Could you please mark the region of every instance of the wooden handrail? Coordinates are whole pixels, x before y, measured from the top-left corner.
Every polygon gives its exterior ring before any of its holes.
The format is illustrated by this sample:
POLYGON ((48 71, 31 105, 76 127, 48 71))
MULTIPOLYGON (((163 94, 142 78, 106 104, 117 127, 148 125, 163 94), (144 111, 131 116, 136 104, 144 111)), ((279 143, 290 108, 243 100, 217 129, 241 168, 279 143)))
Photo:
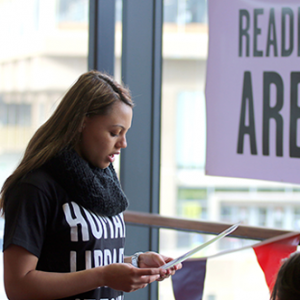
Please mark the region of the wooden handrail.
MULTIPOLYGON (((151 227, 156 228, 161 228, 195 232, 209 234, 218 234, 233 224, 226 223, 220 223, 205 221, 190 220, 186 219, 169 217, 162 216, 158 214, 143 213, 139 212, 129 211, 124 212, 124 218, 126 223, 131 225, 135 225, 151 227)), ((258 240, 262 240, 274 237, 280 235, 293 232, 293 231, 274 229, 263 227, 257 227, 241 225, 229 236, 240 238, 258 240)))

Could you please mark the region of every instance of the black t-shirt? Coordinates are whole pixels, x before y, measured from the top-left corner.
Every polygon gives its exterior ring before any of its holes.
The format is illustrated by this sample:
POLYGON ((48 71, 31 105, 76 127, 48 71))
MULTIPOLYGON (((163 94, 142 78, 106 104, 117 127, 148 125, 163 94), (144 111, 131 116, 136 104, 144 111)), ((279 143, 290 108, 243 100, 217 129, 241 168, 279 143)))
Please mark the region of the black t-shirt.
MULTIPOLYGON (((5 226, 3 251, 11 244, 23 247, 38 258, 37 270, 51 272, 73 272, 114 263, 120 263, 124 261, 125 226, 122 214, 111 217, 102 217, 91 212, 70 199, 64 189, 46 172, 42 168, 30 173, 20 182, 7 192, 5 211, 5 226)), ((67 298, 71 300, 91 299, 119 300, 123 299, 123 293, 107 287, 102 287, 89 292, 67 298)))

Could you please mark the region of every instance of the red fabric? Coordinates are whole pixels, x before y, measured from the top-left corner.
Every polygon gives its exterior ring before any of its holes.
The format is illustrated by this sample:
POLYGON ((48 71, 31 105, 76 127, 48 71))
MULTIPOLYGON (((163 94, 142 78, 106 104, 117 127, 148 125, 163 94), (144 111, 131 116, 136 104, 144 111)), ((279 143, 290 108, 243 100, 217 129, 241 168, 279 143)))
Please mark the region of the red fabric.
POLYGON ((299 243, 300 237, 300 233, 295 234, 295 235, 281 239, 275 239, 275 241, 270 242, 257 246, 253 246, 258 262, 264 273, 267 285, 268 285, 270 292, 272 291, 276 278, 277 273, 281 265, 282 259, 286 258, 292 253, 296 251, 299 243))

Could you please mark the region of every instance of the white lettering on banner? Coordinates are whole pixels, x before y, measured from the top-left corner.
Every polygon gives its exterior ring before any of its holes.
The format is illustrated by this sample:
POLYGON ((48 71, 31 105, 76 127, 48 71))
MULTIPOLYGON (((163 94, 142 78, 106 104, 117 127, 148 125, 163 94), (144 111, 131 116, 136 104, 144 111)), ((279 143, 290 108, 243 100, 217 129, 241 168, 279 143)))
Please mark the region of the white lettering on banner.
POLYGON ((95 267, 103 266, 103 252, 100 250, 95 250, 94 253, 94 261, 95 267))
POLYGON ((107 265, 111 263, 112 261, 112 254, 110 250, 106 249, 104 251, 104 265, 107 265))
POLYGON ((119 237, 125 237, 124 231, 125 231, 124 227, 124 223, 123 223, 121 218, 119 217, 121 216, 115 216, 112 218, 115 226, 115 238, 118 238, 118 234, 119 232, 119 237))
POLYGON ((93 236, 97 239, 103 238, 102 237, 103 233, 103 229, 102 225, 100 221, 96 216, 96 215, 91 213, 84 208, 83 208, 85 212, 87 218, 91 227, 91 229, 93 236))
POLYGON ((72 272, 76 272, 77 268, 76 266, 77 256, 75 251, 71 251, 70 254, 70 271, 72 272))
MULTIPOLYGON (((62 205, 66 220, 70 227, 70 240, 73 242, 78 242, 81 237, 83 242, 89 241, 90 238, 98 240, 111 238, 111 240, 121 238, 125 236, 125 226, 122 214, 111 218, 101 217, 93 213, 73 202, 62 205)), ((114 263, 124 263, 124 248, 118 248, 106 249, 114 246, 108 246, 112 243, 109 242, 107 246, 100 241, 99 246, 97 242, 90 247, 101 248, 106 248, 102 249, 87 250, 79 256, 77 251, 70 251, 70 271, 75 273, 78 269, 78 265, 85 266, 85 269, 90 269, 94 267, 102 266, 114 263)), ((121 239, 120 242, 122 244, 121 239)))
MULTIPOLYGON (((120 248, 117 255, 117 249, 113 248, 115 249, 110 250, 108 249, 104 249, 103 251, 98 249, 93 251, 89 250, 85 251, 85 269, 90 269, 94 267, 104 266, 113 263, 123 263, 124 261, 124 248, 120 248), (92 257, 94 258, 94 262, 93 264, 92 257)), ((76 272, 77 270, 77 254, 75 251, 71 251, 70 254, 71 272, 76 272)))
POLYGON ((81 228, 82 238, 83 241, 87 241, 89 240, 89 236, 87 223, 85 219, 83 217, 81 213, 80 208, 77 203, 71 202, 73 203, 67 203, 63 205, 63 210, 65 214, 66 220, 70 226, 71 228, 71 233, 70 231, 71 237, 71 241, 77 242, 78 240, 78 226, 80 225, 81 228), (71 214, 70 205, 72 205, 74 211, 75 217, 74 219, 71 214))
POLYGON ((92 267, 92 260, 91 255, 92 257, 91 251, 86 251, 85 256, 85 263, 86 269, 91 269, 92 267))
POLYGON ((110 236, 111 239, 115 238, 114 237, 114 230, 113 225, 110 219, 108 218, 103 218, 102 216, 102 220, 109 225, 111 235, 110 236))
POLYGON ((67 221, 70 226, 71 230, 70 234, 72 242, 78 242, 78 231, 80 227, 83 241, 88 241, 90 232, 97 240, 102 238, 107 239, 108 237, 108 229, 110 232, 110 239, 125 237, 125 226, 124 221, 122 215, 113 216, 111 221, 109 218, 101 217, 95 214, 80 206, 74 202, 63 204, 63 210, 67 221), (85 212, 82 214, 81 208, 85 212))
POLYGON ((108 236, 106 223, 102 217, 98 217, 97 215, 97 217, 101 223, 104 229, 104 239, 107 239, 108 236))
POLYGON ((119 262, 122 262, 123 264, 124 260, 124 248, 120 248, 119 251, 119 262))
POLYGON ((116 263, 117 261, 117 256, 116 249, 113 249, 113 254, 109 249, 105 249, 104 252, 104 265, 107 265, 112 263, 116 263))

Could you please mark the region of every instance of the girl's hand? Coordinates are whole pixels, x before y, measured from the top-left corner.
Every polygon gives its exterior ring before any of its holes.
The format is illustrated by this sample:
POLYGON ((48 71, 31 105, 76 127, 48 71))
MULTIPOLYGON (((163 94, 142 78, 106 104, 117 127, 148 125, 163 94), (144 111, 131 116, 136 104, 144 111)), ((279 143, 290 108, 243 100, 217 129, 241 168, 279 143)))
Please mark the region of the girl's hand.
MULTIPOLYGON (((151 268, 155 267, 158 268, 169 262, 173 260, 174 259, 160 254, 159 254, 155 252, 146 252, 139 255, 139 267, 142 268, 151 268)), ((172 275, 174 275, 176 271, 182 268, 182 267, 181 263, 178 264, 169 269, 165 270, 166 272, 164 275, 157 279, 157 281, 161 281, 167 278, 172 275)))
POLYGON ((165 276, 167 270, 160 269, 155 267, 136 268, 129 263, 115 263, 103 267, 103 279, 104 285, 114 289, 126 292, 131 292, 145 287, 149 284, 165 276))

